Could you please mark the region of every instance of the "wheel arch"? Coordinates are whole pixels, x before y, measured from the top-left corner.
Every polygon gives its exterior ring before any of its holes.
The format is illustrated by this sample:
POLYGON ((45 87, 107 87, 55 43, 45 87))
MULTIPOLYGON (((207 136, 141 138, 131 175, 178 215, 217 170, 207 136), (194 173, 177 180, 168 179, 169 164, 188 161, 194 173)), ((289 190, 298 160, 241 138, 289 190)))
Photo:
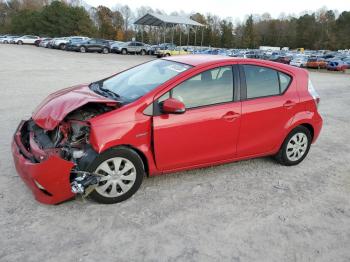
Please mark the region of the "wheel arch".
POLYGON ((129 144, 121 144, 119 145, 113 146, 105 149, 102 153, 106 151, 115 148, 113 149, 120 148, 126 148, 131 150, 135 152, 141 159, 143 163, 145 172, 146 172, 147 177, 148 177, 150 173, 149 162, 147 157, 143 151, 129 144))
POLYGON ((293 129, 299 126, 303 126, 307 128, 310 132, 310 134, 313 141, 314 135, 314 127, 309 123, 304 123, 302 124, 301 124, 293 128, 293 129))
POLYGON ((274 151, 278 152, 281 148, 282 147, 285 140, 292 131, 296 128, 300 126, 302 126, 306 128, 310 131, 310 134, 313 142, 314 138, 314 136, 315 132, 314 127, 311 123, 304 121, 299 121, 294 123, 292 124, 294 125, 289 126, 288 130, 286 132, 283 136, 281 140, 278 144, 274 151))

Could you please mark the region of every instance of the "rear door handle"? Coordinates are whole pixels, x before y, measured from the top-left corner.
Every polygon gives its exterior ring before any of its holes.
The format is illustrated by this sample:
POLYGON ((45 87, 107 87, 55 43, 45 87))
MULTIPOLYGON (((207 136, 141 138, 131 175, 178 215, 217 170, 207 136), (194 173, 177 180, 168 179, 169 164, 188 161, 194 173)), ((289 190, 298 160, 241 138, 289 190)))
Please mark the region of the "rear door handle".
POLYGON ((231 122, 238 118, 241 115, 232 111, 230 111, 228 112, 224 115, 223 114, 222 119, 226 120, 227 121, 231 122))
POLYGON ((283 105, 283 107, 287 108, 288 109, 289 109, 295 106, 297 104, 293 101, 290 100, 286 101, 283 105))

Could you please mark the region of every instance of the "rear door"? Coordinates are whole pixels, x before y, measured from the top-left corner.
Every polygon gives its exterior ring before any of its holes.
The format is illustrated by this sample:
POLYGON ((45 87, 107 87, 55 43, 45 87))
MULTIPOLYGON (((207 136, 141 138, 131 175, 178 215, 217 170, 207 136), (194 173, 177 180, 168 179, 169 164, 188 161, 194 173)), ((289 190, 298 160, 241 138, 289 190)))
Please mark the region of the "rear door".
POLYGON ((232 66, 224 66, 205 71, 187 80, 176 86, 170 91, 162 95, 155 104, 155 109, 164 100, 170 97, 175 98, 183 102, 186 107, 186 112, 182 114, 161 114, 153 116, 153 124, 154 146, 156 164, 159 169, 163 171, 211 163, 234 158, 236 153, 236 145, 240 124, 241 103, 234 98, 234 84, 238 79, 238 69, 237 74, 233 74, 232 66))
POLYGON ((87 45, 86 46, 89 51, 96 51, 97 49, 97 43, 96 39, 90 39, 87 43, 87 45))
POLYGON ((136 45, 136 52, 139 52, 137 53, 141 52, 141 51, 143 47, 142 43, 137 42, 136 45))
POLYGON ((31 36, 23 36, 22 39, 21 39, 24 44, 29 44, 30 42, 30 38, 29 37, 31 36))
POLYGON ((95 51, 100 51, 98 52, 102 51, 103 46, 104 42, 101 40, 96 40, 95 51))
POLYGON ((299 100, 296 88, 296 82, 290 74, 269 67, 250 64, 251 65, 240 65, 240 74, 242 78, 242 106, 241 129, 237 151, 239 157, 251 156, 265 154, 274 149, 283 139, 288 125, 296 114, 299 100))
POLYGON ((129 42, 128 48, 128 52, 133 52, 131 53, 135 52, 136 48, 136 43, 135 42, 131 42, 130 44, 129 42))

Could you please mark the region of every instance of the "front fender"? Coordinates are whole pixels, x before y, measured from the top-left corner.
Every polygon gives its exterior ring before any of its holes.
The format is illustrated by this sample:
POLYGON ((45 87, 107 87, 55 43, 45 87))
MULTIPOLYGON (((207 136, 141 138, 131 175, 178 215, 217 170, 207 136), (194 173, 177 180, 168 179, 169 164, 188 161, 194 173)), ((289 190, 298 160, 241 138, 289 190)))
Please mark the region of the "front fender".
POLYGON ((100 154, 110 148, 125 145, 135 149, 143 154, 147 160, 149 175, 156 174, 157 170, 155 165, 153 153, 151 144, 152 139, 151 126, 151 122, 148 118, 144 120, 127 122, 121 123, 114 123, 103 125, 91 125, 90 138, 90 143, 95 151, 100 154))

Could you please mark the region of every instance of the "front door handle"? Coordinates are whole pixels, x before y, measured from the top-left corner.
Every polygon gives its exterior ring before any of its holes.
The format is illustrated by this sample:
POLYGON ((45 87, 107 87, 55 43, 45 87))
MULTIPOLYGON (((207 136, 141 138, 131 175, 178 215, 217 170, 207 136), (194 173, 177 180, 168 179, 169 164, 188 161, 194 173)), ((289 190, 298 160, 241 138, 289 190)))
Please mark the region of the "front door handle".
POLYGON ((288 109, 289 109, 295 106, 297 104, 293 101, 290 100, 286 101, 283 105, 283 107, 287 108, 288 109))
POLYGON ((232 111, 230 111, 228 112, 224 115, 223 114, 222 119, 226 120, 227 121, 231 122, 238 118, 241 115, 237 113, 232 111))

